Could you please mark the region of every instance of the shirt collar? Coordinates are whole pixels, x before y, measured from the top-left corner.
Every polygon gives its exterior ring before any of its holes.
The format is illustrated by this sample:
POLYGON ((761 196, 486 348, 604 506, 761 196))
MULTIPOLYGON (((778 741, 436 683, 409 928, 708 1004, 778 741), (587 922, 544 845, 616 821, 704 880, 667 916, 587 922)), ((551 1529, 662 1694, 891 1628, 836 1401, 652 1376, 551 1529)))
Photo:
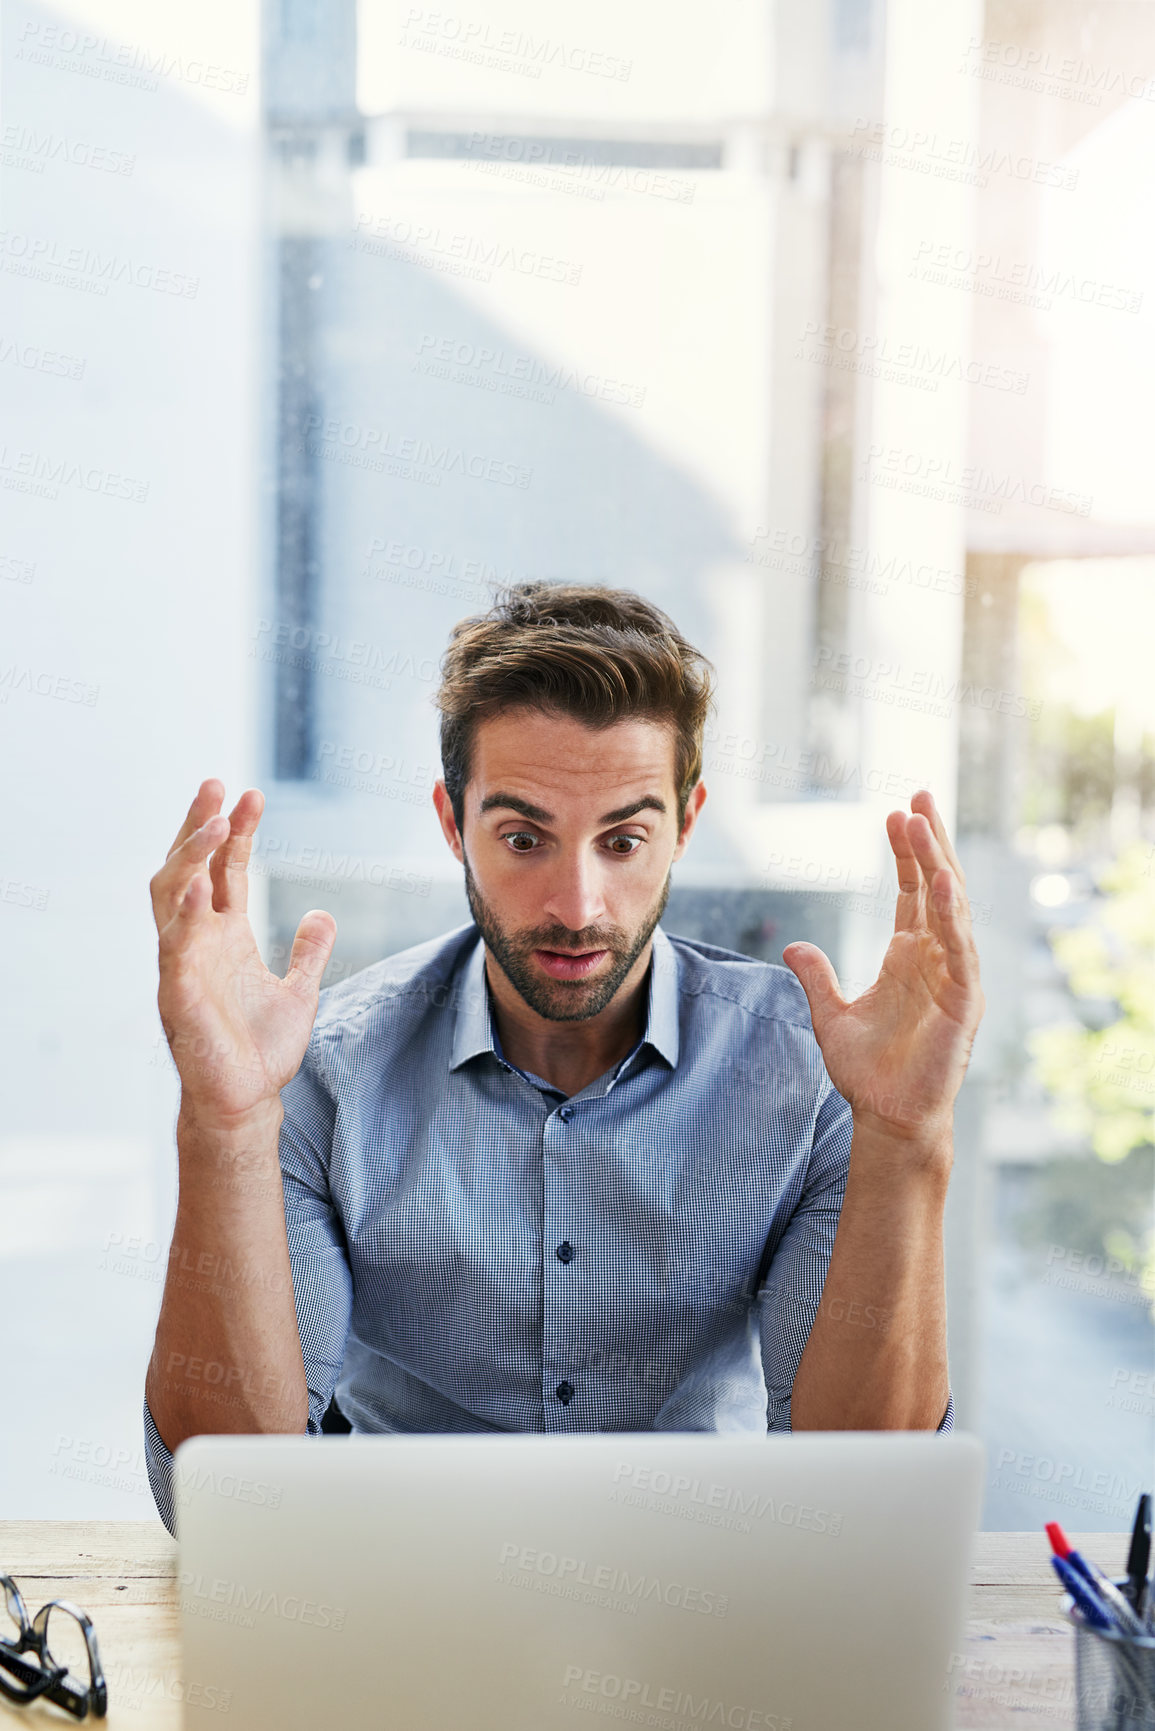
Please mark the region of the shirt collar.
POLYGON ((458 977, 456 989, 456 1018, 453 1048, 450 1069, 456 1069, 473 1057, 486 1052, 496 1053, 485 971, 485 947, 479 932, 469 956, 458 977))
POLYGON ((653 961, 650 973, 650 990, 646 1026, 643 1036, 672 1068, 676 1067, 679 1053, 678 959, 670 940, 659 925, 653 933, 653 961))
MULTIPOLYGON (((477 1055, 497 1052, 485 972, 485 947, 479 936, 458 978, 456 994, 456 1019, 450 1067, 453 1071, 477 1055)), ((659 925, 653 934, 646 1023, 640 1044, 648 1043, 672 1068, 676 1067, 679 1052, 678 959, 670 941, 659 925)))

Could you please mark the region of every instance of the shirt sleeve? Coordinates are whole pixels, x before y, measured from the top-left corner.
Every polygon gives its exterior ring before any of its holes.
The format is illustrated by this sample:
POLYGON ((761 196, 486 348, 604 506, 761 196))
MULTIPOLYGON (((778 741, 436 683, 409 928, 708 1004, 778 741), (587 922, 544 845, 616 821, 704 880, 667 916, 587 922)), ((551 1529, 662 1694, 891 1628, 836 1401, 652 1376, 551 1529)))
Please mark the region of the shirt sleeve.
MULTIPOLYGON (((843 1202, 849 1166, 852 1120, 850 1105, 832 1088, 819 1109, 805 1187, 769 1266, 767 1278, 758 1295, 763 1370, 768 1393, 768 1431, 791 1431, 791 1397, 797 1370, 818 1309, 843 1202)), ((941 1434, 954 1429, 953 1396, 948 1395, 947 1409, 937 1429, 941 1434)))
POLYGON ((318 1435, 341 1370, 352 1314, 352 1278, 342 1220, 330 1191, 329 1174, 336 1106, 322 1076, 314 1036, 298 1074, 281 1092, 285 1113, 280 1136, 280 1154, 288 1246, 309 1403, 308 1434, 318 1435))
MULTIPOLYGON (((336 1105, 323 1080, 313 1040, 297 1075, 280 1093, 284 1110, 279 1146, 287 1237, 297 1318, 308 1391, 308 1434, 319 1434, 342 1364, 352 1309, 352 1283, 342 1223, 329 1189, 329 1167, 336 1105)), ((145 1458, 149 1481, 160 1518, 171 1533, 175 1533, 174 1458, 160 1436, 146 1401, 144 1407, 145 1458)))
POLYGON ((170 1534, 176 1535, 173 1477, 173 1456, 159 1435, 146 1399, 144 1405, 145 1461, 150 1485, 159 1516, 170 1534))

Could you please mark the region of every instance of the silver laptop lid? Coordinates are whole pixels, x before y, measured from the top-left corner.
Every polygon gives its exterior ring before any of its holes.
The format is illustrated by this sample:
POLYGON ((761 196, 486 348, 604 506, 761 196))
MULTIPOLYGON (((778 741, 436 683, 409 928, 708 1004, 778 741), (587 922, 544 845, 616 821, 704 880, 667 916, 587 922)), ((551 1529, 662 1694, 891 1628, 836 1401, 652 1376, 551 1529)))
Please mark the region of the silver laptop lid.
POLYGON ((616 1435, 196 1438, 178 1451, 177 1470, 186 1726, 218 1724, 222 1695, 245 1731, 311 1731, 330 1723, 429 1731, 582 1731, 595 1717, 675 1731, 937 1731, 951 1724, 948 1670, 961 1638, 971 1537, 978 1520, 983 1477, 983 1447, 969 1435, 812 1433, 762 1438, 633 1433, 616 1435))

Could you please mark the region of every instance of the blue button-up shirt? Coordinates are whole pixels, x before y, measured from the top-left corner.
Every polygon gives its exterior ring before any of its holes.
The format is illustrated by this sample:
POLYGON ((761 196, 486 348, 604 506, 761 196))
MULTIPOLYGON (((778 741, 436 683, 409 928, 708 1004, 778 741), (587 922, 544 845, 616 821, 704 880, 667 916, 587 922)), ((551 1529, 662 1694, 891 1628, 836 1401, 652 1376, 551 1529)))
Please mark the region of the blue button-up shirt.
MULTIPOLYGON (((355 1432, 788 1431, 792 1385, 822 1291, 847 1180, 851 1111, 825 1072, 802 989, 789 970, 655 930, 644 1036, 617 1066, 572 1096, 505 1060, 494 1026, 480 935, 473 924, 381 962, 324 993, 301 1070, 284 1090, 280 1149, 288 1243, 309 1399, 309 1431, 317 1434, 333 1393, 355 1432)), ((163 1519, 172 1526, 172 1460, 145 1409, 149 1478, 163 1519)))

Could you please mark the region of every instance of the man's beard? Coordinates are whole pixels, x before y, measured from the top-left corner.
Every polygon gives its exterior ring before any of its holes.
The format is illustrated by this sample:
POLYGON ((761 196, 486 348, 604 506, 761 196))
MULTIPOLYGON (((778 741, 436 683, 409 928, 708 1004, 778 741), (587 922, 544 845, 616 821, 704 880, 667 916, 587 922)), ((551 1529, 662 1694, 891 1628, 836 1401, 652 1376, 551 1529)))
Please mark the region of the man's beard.
POLYGON ((668 873, 657 904, 632 936, 615 926, 589 926, 576 932, 557 924, 533 928, 512 935, 501 927, 480 892, 465 857, 465 887, 470 909, 487 947, 521 997, 541 1018, 553 1021, 578 1021, 595 1017, 609 1004, 650 940, 666 908, 670 890, 670 877, 668 873), (610 957, 608 971, 593 980, 557 981, 536 972, 532 952, 541 949, 567 952, 607 950, 610 957))

